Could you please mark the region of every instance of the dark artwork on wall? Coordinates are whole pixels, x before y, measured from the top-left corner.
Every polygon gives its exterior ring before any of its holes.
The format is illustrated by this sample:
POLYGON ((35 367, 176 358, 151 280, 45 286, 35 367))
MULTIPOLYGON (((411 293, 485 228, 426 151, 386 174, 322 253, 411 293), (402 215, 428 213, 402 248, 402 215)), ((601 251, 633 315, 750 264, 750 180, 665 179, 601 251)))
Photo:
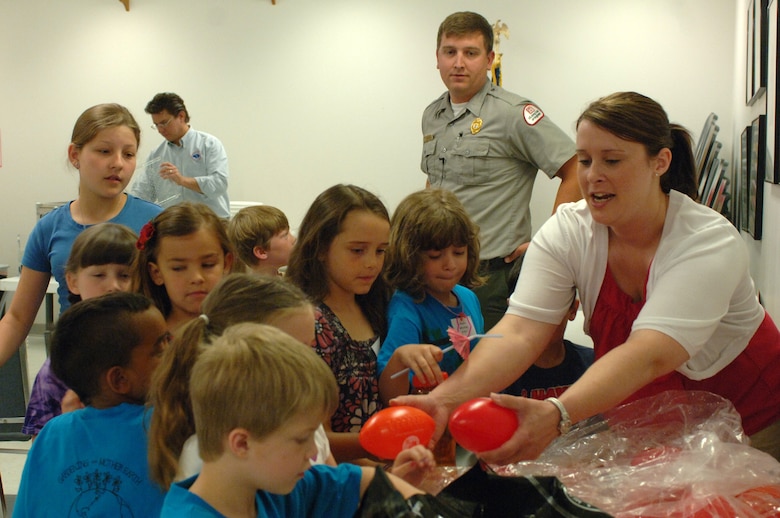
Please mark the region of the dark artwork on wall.
POLYGON ((749 183, 748 184, 750 163, 750 146, 751 126, 747 126, 743 131, 741 135, 740 158, 740 165, 737 177, 738 186, 737 191, 737 199, 735 212, 737 216, 738 221, 735 222, 737 228, 745 231, 749 230, 748 223, 749 183))
POLYGON ((747 16, 746 61, 746 103, 751 106, 766 90, 768 69, 767 62, 767 0, 749 0, 747 16))
POLYGON ((755 239, 760 241, 762 234, 763 195, 766 158, 766 115, 760 115, 751 125, 749 166, 748 179, 748 232, 755 239))
POLYGON ((780 162, 777 158, 780 154, 780 112, 780 103, 778 103, 778 61, 780 54, 778 47, 780 40, 778 36, 780 29, 780 19, 778 15, 778 1, 772 0, 767 11, 768 43, 767 47, 768 53, 768 72, 766 102, 767 124, 767 160, 765 181, 776 184, 780 183, 780 162))

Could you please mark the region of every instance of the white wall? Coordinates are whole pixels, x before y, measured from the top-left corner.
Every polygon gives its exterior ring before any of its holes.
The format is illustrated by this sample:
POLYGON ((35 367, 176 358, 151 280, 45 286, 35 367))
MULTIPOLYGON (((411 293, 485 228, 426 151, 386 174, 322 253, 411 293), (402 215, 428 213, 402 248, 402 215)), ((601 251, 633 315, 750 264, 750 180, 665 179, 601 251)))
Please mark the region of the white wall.
MULTIPOLYGON (((654 97, 666 107, 671 119, 690 128, 696 139, 709 112, 719 114, 725 156, 730 156, 734 130, 738 136, 744 124, 733 121, 734 99, 742 94, 734 74, 738 28, 743 27, 732 0, 485 0, 478 3, 462 0, 278 0, 275 6, 268 0, 132 0, 130 13, 117 0, 0 0, 0 134, 2 138, 0 261, 18 268, 16 234, 24 241, 35 221, 34 202, 72 199, 76 196, 77 176, 67 165, 65 153, 74 120, 89 105, 111 101, 127 105, 144 127, 139 164, 162 138, 151 130, 143 106, 157 91, 176 91, 186 100, 193 126, 221 137, 227 149, 231 167, 230 195, 233 200, 259 200, 283 208, 296 228, 313 197, 338 181, 356 183, 378 193, 392 210, 404 195, 423 186, 425 178, 419 171, 421 110, 444 90, 435 66, 435 35, 441 19, 455 10, 475 9, 492 21, 500 19, 510 27, 510 37, 502 41, 504 86, 536 101, 552 119, 573 136, 573 122, 587 102, 613 91, 633 89, 654 97)), ((534 200, 535 228, 549 214, 558 181, 540 180, 534 200)))

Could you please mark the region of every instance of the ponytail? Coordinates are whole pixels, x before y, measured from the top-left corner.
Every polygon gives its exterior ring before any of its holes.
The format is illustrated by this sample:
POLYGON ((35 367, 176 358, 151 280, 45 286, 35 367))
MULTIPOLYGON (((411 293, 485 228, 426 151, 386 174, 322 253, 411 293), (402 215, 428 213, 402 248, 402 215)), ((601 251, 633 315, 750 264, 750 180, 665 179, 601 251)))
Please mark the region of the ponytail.
POLYGON ((668 194, 671 189, 675 190, 687 195, 695 201, 698 201, 698 182, 692 148, 692 139, 690 133, 684 128, 677 124, 670 124, 671 137, 673 142, 672 153, 672 160, 668 172, 661 177, 661 187, 664 192, 668 194))
POLYGON ((154 372, 149 393, 149 404, 153 409, 149 433, 149 466, 152 479, 167 491, 178 473, 179 460, 185 441, 195 433, 195 429, 189 390, 190 373, 201 351, 201 344, 209 334, 208 319, 196 318, 184 325, 175 338, 164 351, 160 363, 154 372))

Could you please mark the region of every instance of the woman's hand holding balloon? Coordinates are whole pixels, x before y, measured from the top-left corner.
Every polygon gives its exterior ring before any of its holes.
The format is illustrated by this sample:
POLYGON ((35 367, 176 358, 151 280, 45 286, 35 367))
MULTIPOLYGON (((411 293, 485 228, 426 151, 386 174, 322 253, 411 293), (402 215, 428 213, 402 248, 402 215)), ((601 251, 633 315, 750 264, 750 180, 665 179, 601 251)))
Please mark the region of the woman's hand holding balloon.
POLYGON ((457 405, 452 405, 452 408, 439 401, 433 392, 429 394, 419 395, 409 395, 396 397, 390 401, 391 407, 400 406, 410 406, 422 410, 432 417, 435 422, 435 428, 432 437, 427 446, 432 450, 436 443, 443 433, 447 424, 450 412, 457 405))
POLYGON ((491 465, 504 465, 524 460, 536 459, 552 441, 559 435, 558 426, 560 419, 560 415, 556 407, 549 402, 502 394, 491 394, 492 401, 501 406, 512 410, 516 413, 519 425, 510 438, 502 445, 492 450, 479 453, 479 458, 491 465))

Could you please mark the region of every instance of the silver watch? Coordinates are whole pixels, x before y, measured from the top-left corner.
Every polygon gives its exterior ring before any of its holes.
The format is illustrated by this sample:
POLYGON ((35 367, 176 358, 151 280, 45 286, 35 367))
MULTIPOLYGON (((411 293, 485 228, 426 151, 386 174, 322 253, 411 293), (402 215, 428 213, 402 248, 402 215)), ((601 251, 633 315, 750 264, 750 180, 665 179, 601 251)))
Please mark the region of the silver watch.
POLYGON ((563 404, 555 397, 549 397, 544 400, 553 404, 558 410, 561 416, 558 426, 559 434, 564 435, 569 432, 572 426, 572 423, 569 415, 563 404))

